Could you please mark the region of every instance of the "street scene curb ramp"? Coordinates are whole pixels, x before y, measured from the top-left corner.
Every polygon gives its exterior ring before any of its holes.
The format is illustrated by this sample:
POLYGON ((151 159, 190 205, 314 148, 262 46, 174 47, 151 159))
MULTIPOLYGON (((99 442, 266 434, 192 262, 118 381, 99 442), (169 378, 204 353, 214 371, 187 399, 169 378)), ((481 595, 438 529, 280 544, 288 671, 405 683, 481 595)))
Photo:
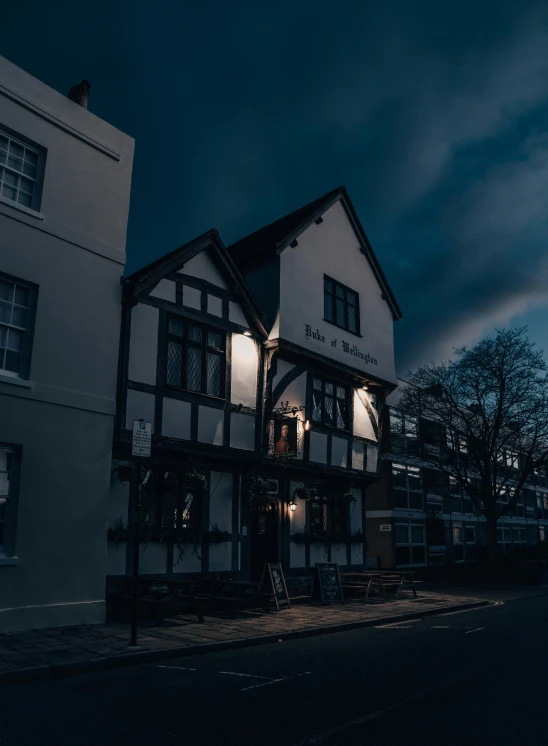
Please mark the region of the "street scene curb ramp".
POLYGON ((468 600, 462 603, 448 604, 438 608, 419 609, 397 614, 390 614, 352 621, 348 621, 247 637, 192 645, 183 645, 158 649, 131 650, 110 655, 91 657, 85 660, 25 667, 16 670, 0 672, 0 685, 58 678, 85 673, 142 664, 174 658, 180 658, 269 644, 281 641, 287 641, 355 630, 362 628, 403 622, 413 619, 432 617, 455 612, 472 610, 493 605, 489 600, 468 600))

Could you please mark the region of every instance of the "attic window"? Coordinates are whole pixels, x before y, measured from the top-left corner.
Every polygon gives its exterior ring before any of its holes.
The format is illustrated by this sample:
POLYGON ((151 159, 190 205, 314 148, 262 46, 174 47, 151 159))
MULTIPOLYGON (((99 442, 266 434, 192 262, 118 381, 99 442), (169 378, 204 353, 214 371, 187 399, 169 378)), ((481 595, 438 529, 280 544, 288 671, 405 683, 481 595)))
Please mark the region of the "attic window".
POLYGON ((338 282, 327 276, 324 276, 324 320, 350 332, 360 336, 359 319, 359 297, 357 293, 338 282))

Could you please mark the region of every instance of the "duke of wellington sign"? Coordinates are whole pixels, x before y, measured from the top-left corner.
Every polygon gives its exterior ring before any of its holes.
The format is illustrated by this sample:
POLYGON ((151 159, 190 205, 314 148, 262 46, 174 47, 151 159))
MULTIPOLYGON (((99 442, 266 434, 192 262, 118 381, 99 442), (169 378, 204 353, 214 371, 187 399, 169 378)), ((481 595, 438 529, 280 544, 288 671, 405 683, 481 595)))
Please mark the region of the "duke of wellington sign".
MULTIPOLYGON (((345 353, 360 359, 366 364, 371 364, 378 365, 377 359, 372 357, 369 353, 365 353, 358 348, 355 344, 341 339, 341 345, 340 349, 345 353)), ((326 344, 326 337, 321 334, 319 330, 313 331, 311 325, 305 323, 305 339, 313 339, 323 344, 326 344)), ((338 340, 339 339, 335 338, 327 341, 331 347, 337 348, 338 340)))

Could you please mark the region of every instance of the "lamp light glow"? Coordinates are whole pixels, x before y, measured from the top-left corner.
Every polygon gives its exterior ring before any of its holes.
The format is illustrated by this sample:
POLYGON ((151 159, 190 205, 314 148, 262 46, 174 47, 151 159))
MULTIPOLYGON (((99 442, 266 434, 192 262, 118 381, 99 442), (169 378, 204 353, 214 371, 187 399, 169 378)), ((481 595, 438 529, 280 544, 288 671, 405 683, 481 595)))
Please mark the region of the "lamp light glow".
POLYGON ((294 499, 289 503, 289 508, 291 512, 295 512, 297 508, 297 504, 294 499))
POLYGON ((311 424, 309 420, 306 420, 305 425, 304 423, 304 428, 307 432, 308 431, 311 429, 311 424))

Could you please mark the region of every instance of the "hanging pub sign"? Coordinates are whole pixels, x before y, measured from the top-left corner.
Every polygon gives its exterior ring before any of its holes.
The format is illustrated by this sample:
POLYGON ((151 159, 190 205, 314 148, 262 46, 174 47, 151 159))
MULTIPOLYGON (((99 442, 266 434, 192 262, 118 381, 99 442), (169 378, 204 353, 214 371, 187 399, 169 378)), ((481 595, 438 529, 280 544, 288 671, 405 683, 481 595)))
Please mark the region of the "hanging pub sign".
POLYGON ((273 453, 274 457, 291 456, 297 456, 298 448, 298 418, 292 417, 290 418, 281 418, 273 420, 273 453))

